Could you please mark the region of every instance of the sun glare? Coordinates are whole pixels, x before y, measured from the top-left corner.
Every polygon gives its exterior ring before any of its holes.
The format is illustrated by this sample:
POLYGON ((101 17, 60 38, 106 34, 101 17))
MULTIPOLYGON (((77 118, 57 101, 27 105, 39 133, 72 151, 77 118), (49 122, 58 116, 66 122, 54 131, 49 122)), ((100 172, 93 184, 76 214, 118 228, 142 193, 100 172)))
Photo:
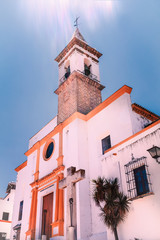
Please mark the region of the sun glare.
POLYGON ((72 35, 73 31, 74 20, 78 16, 80 16, 80 26, 84 24, 87 25, 90 30, 94 31, 102 21, 105 21, 111 19, 116 16, 117 10, 119 7, 117 1, 107 0, 29 0, 25 1, 21 1, 21 10, 25 12, 29 20, 30 24, 34 24, 36 29, 39 31, 44 24, 48 33, 47 34, 51 33, 53 38, 52 40, 55 42, 58 34, 59 37, 63 36, 63 38, 67 42, 72 35))

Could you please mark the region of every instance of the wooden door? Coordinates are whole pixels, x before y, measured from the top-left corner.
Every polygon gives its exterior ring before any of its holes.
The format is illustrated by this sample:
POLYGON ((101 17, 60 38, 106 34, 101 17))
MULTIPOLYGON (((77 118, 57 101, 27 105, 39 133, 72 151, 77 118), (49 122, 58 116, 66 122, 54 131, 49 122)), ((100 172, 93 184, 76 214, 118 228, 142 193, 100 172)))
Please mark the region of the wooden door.
POLYGON ((53 193, 51 193, 43 197, 43 201, 42 218, 42 235, 46 235, 47 236, 47 240, 49 240, 50 237, 52 237, 52 229, 51 225, 52 221, 53 205, 53 193))

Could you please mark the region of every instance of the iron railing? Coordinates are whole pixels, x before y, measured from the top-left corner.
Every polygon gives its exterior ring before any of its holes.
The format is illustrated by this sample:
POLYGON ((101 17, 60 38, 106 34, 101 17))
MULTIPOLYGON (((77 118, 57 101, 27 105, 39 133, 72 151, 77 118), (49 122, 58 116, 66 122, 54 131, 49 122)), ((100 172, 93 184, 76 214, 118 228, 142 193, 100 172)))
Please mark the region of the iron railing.
POLYGON ((148 192, 152 193, 152 189, 149 171, 148 170, 148 166, 147 162, 146 157, 142 156, 144 157, 138 158, 134 158, 132 154, 132 160, 126 164, 124 165, 125 169, 126 179, 127 184, 128 196, 129 199, 133 199, 138 196, 137 191, 136 182, 135 177, 134 170, 142 166, 146 167, 145 168, 146 175, 147 179, 148 188, 148 192))
POLYGON ((90 74, 88 75, 85 74, 85 71, 76 70, 85 76, 99 83, 100 82, 97 77, 97 76, 90 72, 90 74))
MULTIPOLYGON (((88 76, 84 73, 86 72, 84 71, 77 70, 78 72, 91 79, 94 81, 98 82, 99 84, 100 82, 97 77, 97 76, 92 73, 91 72, 88 76)), ((67 79, 72 73, 71 72, 67 78, 66 77, 66 73, 59 81, 59 85, 60 85, 66 81, 67 79)))

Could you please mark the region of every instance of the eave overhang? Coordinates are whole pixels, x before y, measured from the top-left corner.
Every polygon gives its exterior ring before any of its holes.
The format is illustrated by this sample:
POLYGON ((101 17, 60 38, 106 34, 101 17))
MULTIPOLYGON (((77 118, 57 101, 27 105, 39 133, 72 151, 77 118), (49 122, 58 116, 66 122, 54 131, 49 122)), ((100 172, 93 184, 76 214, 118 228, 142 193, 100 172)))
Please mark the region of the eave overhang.
POLYGON ((99 58, 103 55, 95 49, 91 47, 85 42, 75 37, 69 42, 69 43, 61 52, 55 59, 55 61, 57 61, 59 63, 69 51, 74 45, 77 45, 81 47, 97 57, 98 58, 99 58))

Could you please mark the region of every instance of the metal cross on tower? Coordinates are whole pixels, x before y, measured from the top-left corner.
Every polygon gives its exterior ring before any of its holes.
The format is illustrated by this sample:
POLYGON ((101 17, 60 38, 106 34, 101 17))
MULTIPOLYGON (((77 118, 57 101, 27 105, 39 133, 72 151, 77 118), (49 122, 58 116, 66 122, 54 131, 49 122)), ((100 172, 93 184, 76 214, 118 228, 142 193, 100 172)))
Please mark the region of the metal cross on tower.
POLYGON ((76 20, 73 22, 75 23, 74 26, 78 28, 78 24, 79 26, 78 21, 79 17, 76 17, 76 20))

